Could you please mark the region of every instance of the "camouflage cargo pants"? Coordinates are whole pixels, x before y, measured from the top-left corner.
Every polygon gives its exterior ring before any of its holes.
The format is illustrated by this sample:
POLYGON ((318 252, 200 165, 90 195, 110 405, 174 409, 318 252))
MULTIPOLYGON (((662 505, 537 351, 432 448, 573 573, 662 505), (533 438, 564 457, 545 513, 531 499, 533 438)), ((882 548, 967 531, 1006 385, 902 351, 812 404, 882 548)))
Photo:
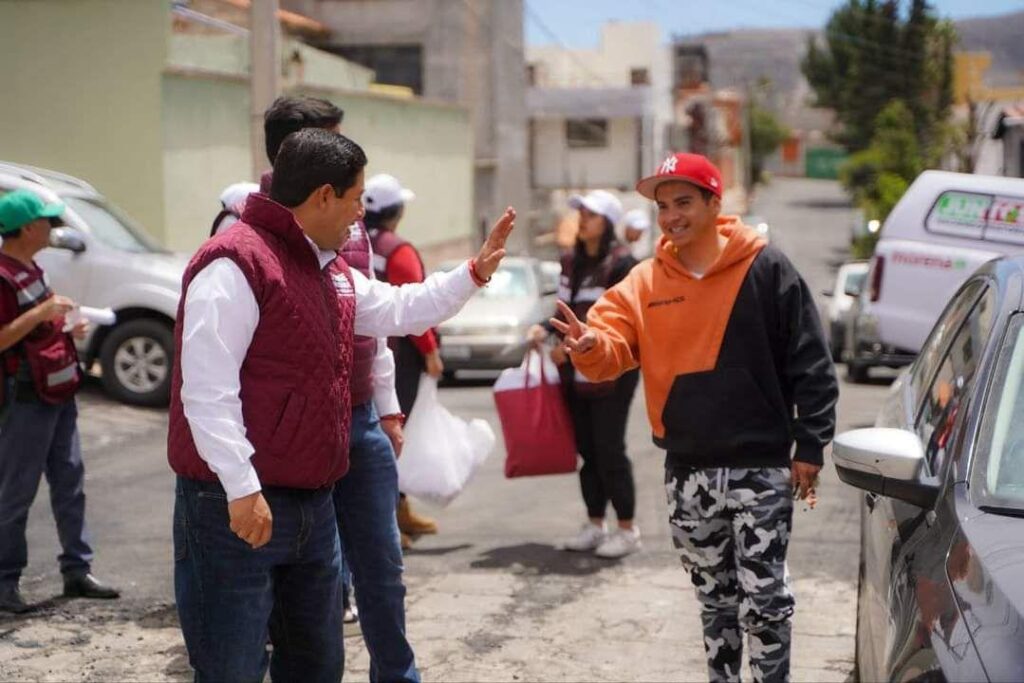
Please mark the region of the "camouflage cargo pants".
POLYGON ((741 627, 748 634, 751 671, 755 681, 788 681, 789 675, 790 638, 794 599, 789 587, 785 560, 792 523, 793 501, 789 468, 723 468, 666 470, 666 484, 674 546, 680 551, 682 564, 690 573, 700 604, 710 681, 739 681, 743 646, 741 627))

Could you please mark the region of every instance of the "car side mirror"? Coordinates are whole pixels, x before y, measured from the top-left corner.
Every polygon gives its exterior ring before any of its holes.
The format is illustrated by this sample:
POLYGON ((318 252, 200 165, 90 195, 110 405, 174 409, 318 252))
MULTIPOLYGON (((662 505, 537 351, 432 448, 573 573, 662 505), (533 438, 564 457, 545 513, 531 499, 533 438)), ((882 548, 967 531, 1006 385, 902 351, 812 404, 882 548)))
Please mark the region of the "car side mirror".
POLYGON ((836 437, 833 446, 833 460, 838 476, 843 482, 860 489, 905 502, 927 509, 933 506, 938 495, 939 486, 934 483, 924 482, 920 479, 924 464, 924 447, 916 434, 905 430, 886 428, 871 428, 848 431, 836 437))
POLYGON ((821 295, 827 298, 831 298, 834 296, 834 292, 831 290, 821 290, 821 295))
POLYGON ((80 233, 71 228, 65 227, 59 227, 51 230, 50 235, 50 246, 54 248, 68 250, 77 254, 86 251, 86 245, 84 240, 80 233))
POLYGON ((862 284, 854 282, 847 282, 844 287, 844 293, 849 296, 856 298, 860 296, 862 289, 862 284))

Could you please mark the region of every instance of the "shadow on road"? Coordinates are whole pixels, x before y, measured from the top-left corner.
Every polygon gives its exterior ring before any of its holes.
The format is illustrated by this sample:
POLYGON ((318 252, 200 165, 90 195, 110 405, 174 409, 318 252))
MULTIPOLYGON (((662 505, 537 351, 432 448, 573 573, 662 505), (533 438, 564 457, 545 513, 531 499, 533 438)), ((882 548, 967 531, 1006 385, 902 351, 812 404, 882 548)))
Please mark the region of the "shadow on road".
POLYGON ((852 206, 851 202, 847 199, 843 198, 832 199, 828 198, 813 198, 811 199, 796 199, 788 202, 789 206, 809 209, 814 210, 849 210, 852 206))
POLYGON ((471 567, 478 569, 508 569, 520 574, 572 576, 589 576, 618 565, 616 560, 603 560, 590 554, 566 552, 549 545, 534 543, 527 543, 517 545, 495 548, 484 553, 480 559, 471 563, 471 567))
POLYGON ((471 548, 472 544, 466 543, 457 545, 440 547, 426 548, 417 548, 415 545, 411 548, 403 553, 410 556, 441 556, 471 548))

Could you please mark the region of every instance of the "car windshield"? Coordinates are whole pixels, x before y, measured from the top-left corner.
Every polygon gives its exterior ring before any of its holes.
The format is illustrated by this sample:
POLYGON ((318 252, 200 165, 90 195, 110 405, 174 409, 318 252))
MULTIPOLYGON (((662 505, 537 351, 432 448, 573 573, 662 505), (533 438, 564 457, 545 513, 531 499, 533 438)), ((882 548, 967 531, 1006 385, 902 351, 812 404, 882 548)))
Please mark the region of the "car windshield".
POLYGON ((525 267, 517 266, 502 266, 493 276, 488 286, 480 289, 477 296, 482 298, 493 299, 518 298, 531 296, 530 278, 525 267))
POLYGON ((971 477, 972 487, 981 493, 980 507, 1024 512, 1024 314, 1014 319, 1007 337, 1008 341, 993 384, 990 402, 986 407, 985 425, 978 449, 979 457, 971 477))
POLYGON ((148 253, 161 250, 139 230, 133 227, 133 222, 113 206, 101 201, 72 196, 63 196, 62 200, 76 213, 81 217, 88 226, 92 235, 106 246, 123 251, 138 253, 148 253))

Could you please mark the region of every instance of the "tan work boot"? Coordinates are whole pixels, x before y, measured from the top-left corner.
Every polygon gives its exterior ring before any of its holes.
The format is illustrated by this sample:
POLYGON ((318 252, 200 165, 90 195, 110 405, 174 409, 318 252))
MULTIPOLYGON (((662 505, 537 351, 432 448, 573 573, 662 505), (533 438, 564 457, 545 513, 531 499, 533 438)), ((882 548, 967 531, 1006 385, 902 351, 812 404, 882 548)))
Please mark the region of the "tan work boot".
POLYGON ((411 549, 413 542, 412 537, 407 534, 403 532, 400 532, 400 536, 401 548, 403 551, 411 549))
POLYGON ((411 536, 414 536, 437 533, 437 525, 434 520, 418 515, 412 511, 407 497, 404 496, 400 498, 397 510, 397 520, 400 531, 411 536))

